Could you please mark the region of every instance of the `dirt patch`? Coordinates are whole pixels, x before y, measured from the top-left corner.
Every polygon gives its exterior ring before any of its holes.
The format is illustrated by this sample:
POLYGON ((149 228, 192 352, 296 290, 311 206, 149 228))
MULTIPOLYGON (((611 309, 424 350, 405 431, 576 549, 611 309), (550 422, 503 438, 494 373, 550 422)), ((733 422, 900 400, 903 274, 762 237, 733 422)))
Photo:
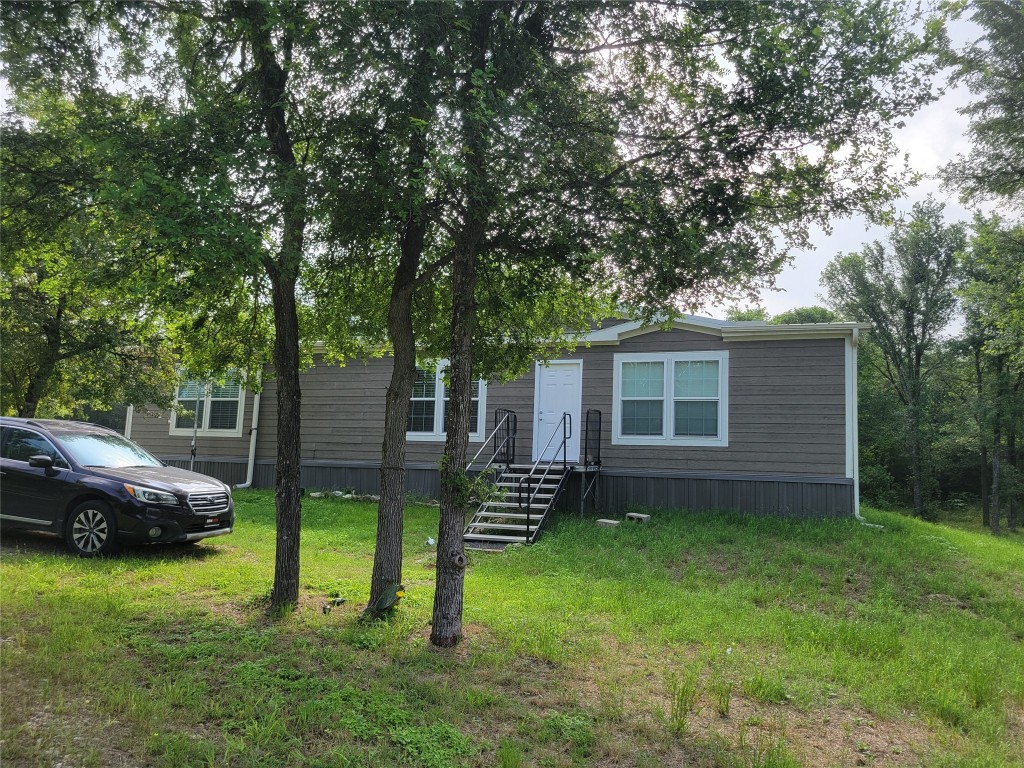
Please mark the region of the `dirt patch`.
POLYGON ((89 755, 92 762, 110 768, 135 768, 144 764, 143 760, 116 745, 138 742, 137 731, 114 719, 102 718, 89 706, 89 701, 69 697, 65 691, 57 697, 59 704, 54 703, 52 690, 47 697, 16 674, 5 671, 2 682, 3 692, 2 733, 0 751, 4 768, 27 768, 46 765, 56 768, 72 768, 81 764, 81 755, 89 755))
MULTIPOLYGON (((607 735, 614 740, 635 741, 635 746, 656 746, 661 763, 699 766, 720 764, 716 752, 762 754, 780 745, 807 766, 913 766, 935 746, 927 726, 911 714, 897 719, 881 719, 857 707, 843 707, 834 699, 804 711, 789 703, 769 704, 745 698, 737 685, 732 694, 728 717, 720 717, 708 689, 709 679, 702 679, 694 713, 688 715, 683 733, 671 735, 669 722, 672 706, 664 669, 696 660, 699 653, 682 651, 671 658, 610 642, 600 662, 572 670, 572 686, 581 702, 614 722, 616 733, 607 735), (647 738, 637 740, 638 735, 647 733, 647 738)), ((612 758, 608 765, 618 764, 612 758)))
POLYGON ((977 615, 975 609, 968 603, 954 596, 940 593, 922 595, 920 602, 921 606, 926 609, 933 607, 940 607, 954 609, 967 612, 973 615, 977 615))

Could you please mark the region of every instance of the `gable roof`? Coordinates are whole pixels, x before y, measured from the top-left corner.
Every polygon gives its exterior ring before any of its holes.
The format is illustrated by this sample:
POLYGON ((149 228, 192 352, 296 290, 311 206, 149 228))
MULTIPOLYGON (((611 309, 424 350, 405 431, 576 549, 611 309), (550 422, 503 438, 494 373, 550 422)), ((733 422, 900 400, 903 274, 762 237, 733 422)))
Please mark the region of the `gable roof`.
MULTIPOLYGON (((718 337, 726 341, 747 341, 767 339, 795 339, 850 338, 856 340, 859 330, 870 330, 871 324, 853 322, 786 324, 771 325, 764 321, 726 321, 692 315, 685 315, 671 322, 671 329, 686 330, 718 337)), ((663 330, 665 325, 657 323, 644 325, 641 321, 631 320, 608 327, 596 329, 585 337, 584 341, 592 345, 616 345, 626 339, 663 330)))

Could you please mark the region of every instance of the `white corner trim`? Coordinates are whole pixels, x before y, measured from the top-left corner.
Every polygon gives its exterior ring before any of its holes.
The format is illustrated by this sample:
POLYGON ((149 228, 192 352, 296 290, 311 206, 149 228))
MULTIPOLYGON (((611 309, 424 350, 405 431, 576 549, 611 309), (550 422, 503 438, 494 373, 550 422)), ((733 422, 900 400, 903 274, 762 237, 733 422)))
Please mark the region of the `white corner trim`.
POLYGON ((853 448, 854 509, 855 517, 860 518, 859 453, 859 416, 858 353, 859 329, 854 328, 850 342, 852 350, 852 375, 853 381, 852 390, 853 416, 852 420, 853 434, 852 438, 853 448))
POLYGON ((611 444, 616 445, 683 447, 728 447, 729 421, 729 353, 725 351, 703 351, 699 352, 633 353, 620 353, 613 355, 612 419, 611 444), (718 437, 676 437, 671 434, 673 422, 672 369, 676 361, 718 360, 719 364, 718 437), (663 362, 665 366, 665 388, 663 392, 663 426, 664 432, 662 436, 622 436, 621 431, 621 372, 623 362, 663 362))
POLYGON ((856 399, 857 395, 855 349, 852 335, 846 339, 844 346, 844 376, 845 408, 844 412, 845 428, 845 472, 847 477, 854 478, 856 471, 856 399))
POLYGON ((128 439, 130 439, 132 430, 133 423, 134 405, 129 404, 127 408, 124 435, 128 439))

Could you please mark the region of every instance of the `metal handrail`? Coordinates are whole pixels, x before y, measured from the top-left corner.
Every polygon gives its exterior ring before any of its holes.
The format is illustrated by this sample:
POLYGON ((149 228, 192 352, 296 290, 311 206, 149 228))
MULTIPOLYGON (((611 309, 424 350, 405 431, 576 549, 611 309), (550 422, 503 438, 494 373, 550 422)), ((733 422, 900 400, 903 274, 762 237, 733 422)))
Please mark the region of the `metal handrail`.
MULTIPOLYGON (((526 512, 526 524, 527 528, 526 537, 528 542, 530 536, 529 529, 531 521, 531 507, 556 458, 548 462, 542 475, 537 481, 536 490, 531 490, 534 479, 534 472, 540 464, 557 433, 556 428, 539 454, 539 458, 535 461, 526 477, 520 480, 517 487, 519 508, 523 509, 523 498, 524 484, 526 488, 527 497, 526 512)), ((572 422, 570 413, 564 412, 559 424, 562 428, 562 439, 559 445, 562 455, 563 479, 567 470, 567 445, 572 433, 572 422)))
MULTIPOLYGON (((484 471, 493 464, 495 459, 504 447, 510 443, 514 444, 517 431, 517 417, 514 411, 506 410, 501 420, 497 422, 493 430, 487 437, 478 451, 466 466, 467 471, 472 466, 484 451, 488 444, 496 435, 501 428, 508 422, 511 428, 500 445, 496 446, 490 458, 481 470, 484 471)), ((495 414, 497 420, 497 410, 495 414)))
POLYGON ((598 466, 602 465, 601 456, 602 420, 602 411, 595 409, 588 409, 586 413, 584 428, 584 466, 598 466), (591 441, 592 433, 592 423, 596 420, 596 440, 591 441))

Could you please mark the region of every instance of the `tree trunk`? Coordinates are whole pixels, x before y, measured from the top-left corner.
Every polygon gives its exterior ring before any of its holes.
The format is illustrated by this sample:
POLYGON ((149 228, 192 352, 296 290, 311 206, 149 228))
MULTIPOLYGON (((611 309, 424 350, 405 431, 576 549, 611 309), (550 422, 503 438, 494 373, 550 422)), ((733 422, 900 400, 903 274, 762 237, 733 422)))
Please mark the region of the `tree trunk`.
POLYGON ((453 264, 453 293, 452 344, 448 370, 450 394, 446 426, 447 435, 441 478, 440 515, 436 567, 436 582, 431 639, 431 643, 439 647, 452 647, 462 639, 462 624, 464 574, 467 561, 464 551, 463 534, 468 497, 465 466, 468 447, 472 390, 472 340, 475 321, 475 242, 457 254, 453 264))
POLYGON ((910 406, 909 421, 909 441, 914 515, 918 517, 924 517, 925 511, 923 488, 921 444, 920 433, 920 422, 917 410, 917 402, 910 406))
MULTIPOLYGON (((287 71, 279 64, 265 5, 235 2, 230 7, 247 22, 245 29, 251 40, 254 83, 276 172, 273 180, 275 199, 281 203, 281 242, 277 257, 265 256, 264 267, 271 281, 275 328, 274 365, 278 383, 276 498, 277 538, 274 581, 271 594, 271 611, 292 609, 298 602, 301 516, 301 393, 299 381, 299 334, 295 292, 304 252, 304 233, 307 217, 307 188, 304 173, 298 165, 288 127, 287 102, 287 71)), ((284 30, 282 45, 287 58, 291 43, 288 30, 284 30)))
POLYGON ((983 433, 980 455, 981 460, 980 473, 981 502, 983 517, 983 526, 987 527, 989 523, 988 494, 988 476, 989 470, 988 451, 988 447, 983 433))
POLYGON ((486 152, 490 127, 486 107, 489 85, 485 81, 494 4, 482 3, 465 8, 476 14, 470 33, 470 67, 460 91, 462 140, 465 148, 466 174, 466 208, 462 225, 455 241, 452 268, 452 304, 451 347, 448 372, 451 389, 446 430, 447 436, 442 464, 440 514, 431 643, 439 647, 451 647, 458 643, 462 636, 463 592, 466 561, 463 538, 465 506, 469 503, 466 470, 472 391, 473 341, 476 321, 476 252, 483 239, 493 200, 486 168, 486 152))
POLYGON ((1001 457, 1001 436, 997 427, 994 441, 992 461, 992 482, 990 499, 989 524, 990 529, 993 534, 999 534, 1000 530, 1000 493, 999 489, 1000 481, 1001 457))
POLYGON ((271 279, 275 324, 274 366, 277 372, 277 427, 276 506, 276 529, 277 533, 274 580, 271 596, 271 610, 288 610, 298 603, 299 581, 301 515, 301 393, 299 381, 299 339, 295 297, 295 278, 278 276, 272 273, 271 279))
POLYGON ((1000 531, 1000 516, 1001 510, 1000 481, 1002 454, 1003 426, 1006 404, 1007 389, 1004 375, 1005 357, 1000 355, 995 358, 995 389, 993 423, 992 480, 989 510, 989 527, 992 533, 997 535, 1000 531))
MULTIPOLYGON (((1007 515, 1007 529, 1013 531, 1017 529, 1018 525, 1018 510, 1020 502, 1018 484, 1008 498, 1007 515)), ((1019 470, 1019 459, 1016 440, 1017 425, 1015 420, 1011 425, 1007 443, 1008 447, 1008 462, 1015 470, 1019 470)), ((1019 485, 1020 479, 1018 474, 1017 479, 1019 485)))
POLYGON ((405 475, 406 436, 409 405, 416 376, 416 356, 412 309, 416 277, 423 250, 426 223, 421 216, 408 222, 401 243, 401 259, 395 274, 388 314, 388 330, 393 352, 393 372, 386 396, 385 421, 380 475, 381 491, 378 509, 378 523, 367 618, 377 618, 369 609, 394 585, 402 584, 402 540, 406 488, 405 475))
MULTIPOLYGON (((412 306, 429 225, 426 192, 421 188, 429 150, 425 128, 414 128, 410 136, 404 177, 410 194, 407 217, 400 238, 400 259, 393 281, 388 313, 388 333, 393 355, 393 372, 386 396, 384 434, 382 444, 377 532, 368 606, 365 614, 367 618, 378 618, 369 609, 394 585, 402 584, 403 527, 406 492, 406 435, 409 407, 416 376, 416 353, 412 306)), ((441 24, 428 25, 409 90, 411 123, 416 127, 431 124, 435 117, 437 96, 430 87, 434 74, 433 51, 442 32, 441 24)))
POLYGON ((18 416, 26 418, 35 418, 41 400, 44 395, 56 368, 61 352, 61 329, 68 298, 62 294, 58 300, 55 313, 42 324, 42 331, 45 338, 45 350, 35 371, 31 374, 22 403, 18 409, 18 416))

